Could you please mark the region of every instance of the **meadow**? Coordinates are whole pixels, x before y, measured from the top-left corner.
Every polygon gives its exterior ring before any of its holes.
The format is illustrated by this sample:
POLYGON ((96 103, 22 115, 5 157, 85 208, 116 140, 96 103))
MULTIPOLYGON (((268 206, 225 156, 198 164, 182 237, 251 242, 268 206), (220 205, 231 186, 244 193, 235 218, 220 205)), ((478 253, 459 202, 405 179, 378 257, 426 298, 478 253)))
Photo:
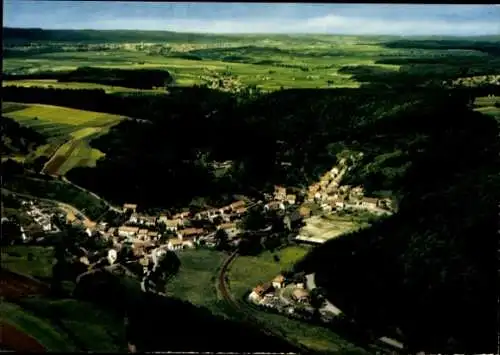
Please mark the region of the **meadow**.
POLYGON ((53 247, 15 245, 7 247, 1 249, 2 266, 12 271, 23 274, 29 275, 36 278, 43 279, 51 278, 54 256, 53 247), (32 254, 31 258, 27 257, 32 254))
POLYGON ((53 175, 63 175, 75 167, 94 167, 98 159, 105 155, 89 145, 90 140, 101 134, 105 134, 112 126, 120 122, 123 118, 117 115, 73 109, 63 107, 37 104, 25 105, 19 105, 15 103, 5 102, 2 106, 2 114, 17 121, 21 124, 31 128, 45 136, 48 140, 47 144, 41 146, 26 159, 31 161, 39 157, 46 157, 48 160, 44 167, 43 172, 53 175))
POLYGON ((282 271, 291 270, 294 264, 301 259, 312 249, 308 246, 295 245, 286 247, 274 253, 265 251, 257 256, 238 256, 228 269, 229 287, 231 292, 239 303, 256 317, 267 324, 273 329, 285 335, 288 339, 301 344, 314 351, 328 352, 349 351, 363 353, 363 351, 333 332, 323 327, 310 324, 281 315, 254 308, 245 302, 244 297, 256 286, 265 282, 269 282, 282 271), (278 262, 273 258, 276 254, 278 262))

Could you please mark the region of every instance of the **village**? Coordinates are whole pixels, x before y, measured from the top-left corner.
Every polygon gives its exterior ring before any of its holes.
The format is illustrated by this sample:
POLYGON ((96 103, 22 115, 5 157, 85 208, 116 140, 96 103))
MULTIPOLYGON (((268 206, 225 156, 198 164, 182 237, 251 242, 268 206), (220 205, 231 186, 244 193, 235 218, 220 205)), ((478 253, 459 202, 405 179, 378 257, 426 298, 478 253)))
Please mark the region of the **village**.
MULTIPOLYGON (((202 248, 213 248, 217 246, 218 238, 222 232, 228 242, 229 248, 235 250, 246 231, 242 221, 250 210, 259 206, 265 215, 272 213, 282 219, 283 225, 296 243, 323 243, 328 239, 307 235, 308 223, 316 218, 322 218, 352 211, 365 211, 375 215, 392 213, 393 207, 391 200, 365 197, 363 187, 340 184, 345 173, 355 165, 360 156, 350 155, 343 158, 306 191, 276 185, 272 194, 264 194, 264 200, 255 201, 242 197, 225 206, 203 210, 196 213, 185 211, 173 214, 160 214, 155 216, 139 213, 137 204, 127 203, 123 205, 121 214, 124 222, 117 226, 109 226, 107 222, 84 223, 85 218, 58 206, 31 200, 22 200, 22 207, 38 226, 40 230, 49 234, 60 231, 53 221, 56 216, 64 217, 67 223, 80 225, 88 236, 96 236, 110 244, 114 255, 126 246, 130 247, 135 261, 142 265, 145 274, 150 270, 159 254, 168 251, 180 252, 185 249, 202 248)), ((291 281, 280 274, 274 280, 256 286, 248 297, 251 302, 295 316, 308 317, 313 309, 310 305, 309 291, 304 280, 291 281)), ((27 237, 21 225, 23 242, 34 238, 27 237)), ((266 233, 270 231, 269 227, 261 230, 266 233)), ((323 316, 327 318, 330 316, 327 311, 323 316)), ((7 220, 2 217, 2 224, 7 220)))

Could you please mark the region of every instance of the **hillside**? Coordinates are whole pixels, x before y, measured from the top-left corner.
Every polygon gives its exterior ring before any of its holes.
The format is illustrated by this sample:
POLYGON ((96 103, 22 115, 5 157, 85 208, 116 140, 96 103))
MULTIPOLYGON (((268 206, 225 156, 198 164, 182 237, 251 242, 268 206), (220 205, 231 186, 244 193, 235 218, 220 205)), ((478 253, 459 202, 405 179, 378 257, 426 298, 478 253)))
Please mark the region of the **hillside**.
POLYGON ((1 129, 1 149, 3 157, 10 156, 25 155, 34 151, 39 146, 45 143, 45 138, 40 134, 34 130, 28 127, 22 126, 12 119, 2 116, 0 125, 1 129))
POLYGON ((405 336, 405 343, 410 351, 447 352, 492 352, 495 348, 495 302, 494 295, 495 275, 492 267, 496 248, 496 205, 499 198, 500 181, 497 174, 499 144, 498 139, 498 128, 493 119, 469 112, 459 115, 453 110, 443 117, 451 117, 441 125, 436 117, 419 117, 434 122, 434 131, 422 151, 411 154, 410 165, 400 182, 402 196, 399 213, 367 230, 349 234, 326 243, 309 254, 296 268, 317 273, 317 283, 326 289, 330 299, 350 316, 362 324, 380 328, 385 332, 399 328, 405 336))

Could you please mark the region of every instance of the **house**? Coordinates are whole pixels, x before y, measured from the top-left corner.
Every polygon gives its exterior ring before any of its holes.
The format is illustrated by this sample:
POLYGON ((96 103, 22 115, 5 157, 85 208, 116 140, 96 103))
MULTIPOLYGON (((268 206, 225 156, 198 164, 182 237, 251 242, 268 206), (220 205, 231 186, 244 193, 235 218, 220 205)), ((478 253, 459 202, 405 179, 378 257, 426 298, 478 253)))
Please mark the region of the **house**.
POLYGON ((340 170, 336 167, 333 167, 330 171, 330 175, 333 179, 334 178, 338 175, 339 171, 340 170))
POLYGON ((179 238, 172 238, 171 240, 170 238, 167 244, 167 248, 170 250, 179 250, 183 248, 183 241, 179 238))
POLYGON ((322 210, 326 212, 331 212, 333 209, 331 205, 327 203, 323 203, 321 206, 322 210))
POLYGON ((152 216, 141 216, 139 219, 139 223, 148 226, 155 226, 156 224, 156 217, 152 216))
POLYGON ((154 241, 152 240, 157 240, 159 237, 159 233, 155 231, 149 231, 147 234, 148 239, 154 241))
POLYGON ((393 204, 391 199, 389 198, 383 198, 385 199, 380 199, 378 202, 378 207, 384 209, 391 211, 393 208, 393 204))
POLYGON ((285 281, 285 277, 282 275, 278 275, 272 280, 272 284, 273 288, 278 289, 282 288, 284 285, 285 281))
POLYGON ((238 230, 236 223, 232 222, 233 223, 224 223, 218 226, 217 229, 221 229, 226 231, 229 237, 230 236, 235 236, 233 235, 237 234, 238 230))
POLYGON ((361 200, 361 206, 365 208, 372 209, 373 209, 377 208, 378 204, 379 204, 378 199, 375 198, 365 197, 361 200))
POLYGON ((205 232, 205 230, 200 228, 186 228, 188 229, 180 230, 178 233, 178 235, 179 239, 183 240, 190 239, 188 240, 195 239, 201 235, 205 232))
POLYGON ((281 210, 285 210, 285 206, 282 202, 278 201, 272 201, 265 205, 264 204, 264 209, 265 211, 281 209, 281 210))
POLYGON ((265 294, 270 292, 271 290, 272 292, 272 286, 270 283, 266 283, 262 285, 259 285, 253 289, 249 296, 249 299, 254 302, 257 302, 261 300, 265 294))
POLYGON ((279 186, 275 186, 274 191, 274 197, 276 200, 283 201, 286 199, 286 188, 284 187, 279 186))
POLYGON ((305 303, 309 301, 309 292, 305 289, 301 288, 297 288, 293 290, 292 294, 292 298, 296 301, 300 303, 305 303))
POLYGON ((188 211, 184 212, 178 213, 172 216, 172 219, 179 219, 183 220, 184 219, 189 218, 190 214, 190 213, 191 212, 188 211))
POLYGON ((146 229, 139 229, 138 234, 137 232, 137 237, 142 240, 146 240, 145 239, 149 231, 146 229))
POLYGON ((247 208, 245 207, 241 207, 234 210, 234 212, 235 214, 240 216, 240 215, 244 214, 247 210, 247 208))
POLYGON ((357 186, 351 189, 351 195, 357 197, 362 197, 364 193, 364 191, 363 187, 359 186, 357 186))
POLYGON ((167 232, 168 231, 172 231, 174 232, 178 230, 178 229, 183 223, 181 219, 173 219, 171 220, 167 220, 165 223, 167 232))
POLYGON ((135 223, 133 224, 139 223, 139 218, 138 213, 137 215, 134 211, 134 213, 132 213, 129 219, 130 224, 131 223, 135 223))
POLYGON ((294 205, 296 202, 296 195, 292 194, 288 194, 286 197, 286 200, 289 204, 294 205))
POLYGON ((123 211, 125 211, 130 210, 134 212, 132 213, 135 213, 137 208, 137 204, 131 204, 125 203, 123 206, 123 211))
POLYGON ((162 223, 166 224, 168 219, 168 216, 164 215, 160 215, 158 218, 158 223, 162 223))
POLYGON ((139 228, 140 227, 134 227, 124 226, 120 226, 118 230, 118 235, 122 237, 128 237, 126 238, 133 237, 138 234, 139 228))
POLYGON ((311 209, 307 207, 303 206, 299 208, 299 213, 302 217, 306 218, 311 216, 311 209))
POLYGON ((235 210, 239 208, 245 207, 246 206, 246 202, 242 200, 240 200, 235 202, 234 202, 229 205, 230 209, 234 211, 235 210))

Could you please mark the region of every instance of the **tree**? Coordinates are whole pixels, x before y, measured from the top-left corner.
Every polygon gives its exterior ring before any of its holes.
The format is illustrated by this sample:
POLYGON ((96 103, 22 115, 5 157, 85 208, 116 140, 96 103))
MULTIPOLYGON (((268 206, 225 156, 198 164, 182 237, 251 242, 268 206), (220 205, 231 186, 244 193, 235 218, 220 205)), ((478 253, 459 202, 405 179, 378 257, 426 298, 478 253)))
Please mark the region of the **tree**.
POLYGON ((216 248, 219 250, 226 250, 228 246, 228 236, 227 232, 223 229, 218 229, 215 234, 214 236, 216 243, 216 248))
POLYGON ((242 223, 244 229, 254 231, 262 229, 266 226, 266 220, 263 209, 261 206, 257 206, 249 211, 247 215, 243 218, 242 223))

